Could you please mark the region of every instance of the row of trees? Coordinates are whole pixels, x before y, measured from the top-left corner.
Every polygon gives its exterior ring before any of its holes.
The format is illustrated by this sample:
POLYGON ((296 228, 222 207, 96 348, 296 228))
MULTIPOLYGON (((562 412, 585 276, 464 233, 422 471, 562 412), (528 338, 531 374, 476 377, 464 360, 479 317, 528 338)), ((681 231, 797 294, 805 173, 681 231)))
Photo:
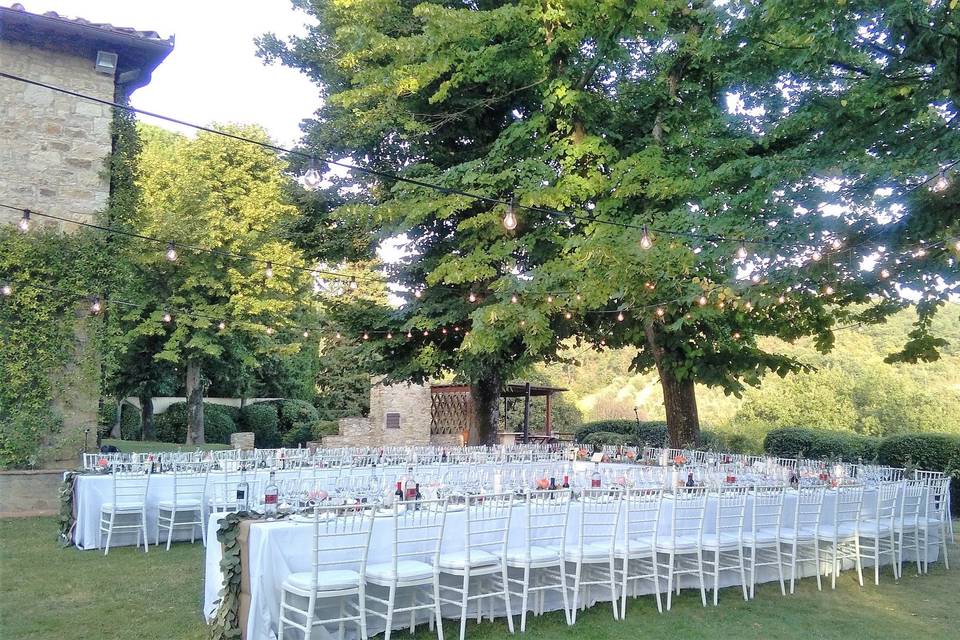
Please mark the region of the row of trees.
POLYGON ((630 347, 633 369, 658 373, 673 445, 697 441, 696 382, 737 395, 771 371, 781 376, 808 368, 804 361, 764 348, 763 337, 813 337, 818 350, 829 351, 838 325, 878 321, 906 305, 905 288, 918 300, 916 324, 892 358, 900 361, 935 360, 944 342, 930 331, 932 316, 957 287, 958 186, 928 189, 960 156, 956 119, 960 88, 960 33, 951 2, 920 0, 862 0, 834 3, 775 0, 759 2, 488 0, 470 3, 293 1, 317 20, 287 43, 267 34, 259 42, 262 57, 301 70, 318 83, 325 104, 306 127, 305 147, 320 156, 346 157, 377 171, 399 173, 413 183, 361 172, 349 177, 351 191, 336 183, 321 199, 346 229, 370 231, 356 251, 371 258, 380 240, 403 233, 408 258, 389 266, 389 276, 407 289, 402 307, 341 304, 333 310, 345 333, 382 332, 368 344, 373 362, 395 379, 422 379, 453 371, 474 385, 483 442, 495 438, 500 382, 527 371, 532 364, 559 361, 568 340, 595 348, 630 347), (505 201, 521 204, 516 229, 504 231, 505 201), (488 201, 462 196, 462 191, 482 194, 488 201), (438 329, 455 325, 465 331, 443 333, 438 329), (440 193, 416 182, 442 185, 440 193))

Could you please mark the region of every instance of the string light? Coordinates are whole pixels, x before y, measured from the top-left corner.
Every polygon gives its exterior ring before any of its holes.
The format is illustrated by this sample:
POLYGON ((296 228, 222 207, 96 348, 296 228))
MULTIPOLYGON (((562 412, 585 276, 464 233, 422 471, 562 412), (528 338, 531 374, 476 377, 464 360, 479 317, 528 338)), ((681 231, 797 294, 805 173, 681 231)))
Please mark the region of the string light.
POLYGON ((518 220, 514 210, 514 199, 512 196, 506 208, 506 212, 503 218, 503 226, 509 231, 515 230, 518 225, 518 220))
POLYGON ((164 312, 162 317, 162 321, 169 324, 172 320, 172 316, 169 312, 168 310, 164 309, 164 312))
POLYGON ((165 256, 168 261, 173 262, 177 260, 178 254, 175 243, 171 241, 167 243, 167 247, 166 251, 165 256))
POLYGON ((8 297, 12 295, 12 286, 8 283, 4 283, 0 288, 0 292, 4 296, 8 297))
POLYGON ((519 299, 517 295, 516 294, 512 294, 510 299, 511 303, 516 304, 519 302, 519 299))
POLYGON ((526 325, 526 321, 523 319, 522 318, 519 322, 519 324, 522 328, 523 327, 526 325))
POLYGON ((734 332, 732 335, 733 339, 735 340, 739 340, 741 336, 739 332, 734 332))
POLYGON ((365 331, 362 336, 363 340, 369 340, 369 334, 365 331))
POLYGON ((647 225, 643 225, 641 238, 640 243, 640 247, 645 250, 649 250, 653 244, 647 225))
POLYGON ((477 297, 475 293, 474 292, 470 292, 468 299, 470 303, 474 303, 477 301, 477 297))
POLYGON ((393 333, 388 331, 386 335, 386 338, 389 340, 393 338, 393 333))
POLYGON ((25 208, 22 212, 21 218, 18 223, 18 227, 20 231, 25 233, 29 231, 31 224, 31 211, 25 208))
POLYGON ((272 336, 274 333, 274 328, 270 326, 269 325, 266 329, 266 334, 272 336))
POLYGON ((554 298, 552 295, 548 295, 547 297, 547 301, 548 303, 552 303, 554 302, 554 298))
POLYGON ((827 295, 831 295, 834 294, 835 290, 834 289, 831 285, 827 285, 824 289, 824 293, 827 295))
POLYGON ((265 270, 265 277, 268 279, 272 278, 274 274, 273 269, 272 262, 267 260, 265 270))
POLYGON ((888 269, 884 268, 880 270, 880 276, 882 279, 886 279, 890 277, 890 273, 888 269))
POLYGON ((412 338, 412 332, 408 330, 406 337, 408 340, 412 338))
POLYGON ((424 330, 423 332, 423 336, 425 337, 429 336, 429 332, 428 330, 424 330))
POLYGON ((736 257, 741 260, 745 259, 747 256, 747 251, 745 246, 741 240, 741 242, 736 252, 736 257))
POLYGON ((218 327, 220 331, 224 331, 226 328, 226 324, 224 321, 220 321, 218 325, 218 327))
POLYGON ((745 304, 745 307, 748 311, 753 309, 753 306, 751 302, 749 301, 748 300, 745 304))
POLYGON ((459 332, 460 330, 459 326, 456 326, 456 324, 453 328, 454 332, 459 332))
POLYGON ((422 291, 419 289, 418 289, 414 291, 414 297, 418 299, 420 299, 422 296, 422 291))
POLYGON ((778 302, 781 304, 785 303, 786 299, 786 296, 782 294, 781 294, 778 299, 778 302))
POLYGON ((304 336, 302 337, 306 339, 310 337, 310 332, 307 330, 305 330, 302 335, 304 336))
POLYGON ((655 289, 655 287, 654 283, 650 282, 645 282, 644 286, 646 289, 651 290, 651 291, 655 289))
POLYGON ((704 306, 708 303, 706 296, 702 295, 701 295, 698 301, 698 302, 700 306, 704 306))
POLYGON ((932 185, 931 190, 936 192, 940 192, 946 190, 949 186, 949 182, 946 177, 945 170, 941 168, 936 182, 932 185))
POLYGON ((447 334, 447 330, 446 327, 443 327, 441 330, 442 334, 446 335, 447 334))
POLYGON ((570 311, 566 311, 564 315, 565 319, 569 320, 572 318, 572 314, 570 311))
POLYGON ((656 310, 656 314, 658 317, 662 317, 665 315, 665 311, 663 307, 658 307, 656 310))
POLYGON ((617 316, 616 318, 618 322, 623 322, 625 319, 625 317, 622 311, 620 311, 617 316))
POLYGON ((335 335, 336 339, 338 339, 338 340, 342 338, 342 336, 341 332, 337 331, 335 335))
POLYGON ((95 295, 96 296, 92 296, 91 301, 90 312, 95 315, 100 313, 102 309, 102 304, 99 297, 95 295))
POLYGON ((314 190, 318 188, 322 182, 323 177, 317 166, 316 158, 310 157, 309 166, 302 177, 303 183, 305 187, 311 190, 314 190))
POLYGON ((575 297, 577 301, 581 301, 582 299, 582 298, 581 294, 577 293, 575 296, 575 297))

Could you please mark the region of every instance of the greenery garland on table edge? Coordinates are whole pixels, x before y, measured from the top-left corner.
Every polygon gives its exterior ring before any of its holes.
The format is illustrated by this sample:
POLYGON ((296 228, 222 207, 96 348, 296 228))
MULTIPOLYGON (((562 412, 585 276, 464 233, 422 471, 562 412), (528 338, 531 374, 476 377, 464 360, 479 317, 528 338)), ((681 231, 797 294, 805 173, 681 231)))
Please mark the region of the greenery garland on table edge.
POLYGON ((74 498, 75 484, 77 476, 82 475, 83 471, 67 471, 64 475, 64 480, 60 483, 58 494, 60 506, 58 518, 59 532, 58 539, 61 547, 65 547, 70 546, 71 542, 73 529, 76 525, 76 520, 73 509, 74 503, 74 498))

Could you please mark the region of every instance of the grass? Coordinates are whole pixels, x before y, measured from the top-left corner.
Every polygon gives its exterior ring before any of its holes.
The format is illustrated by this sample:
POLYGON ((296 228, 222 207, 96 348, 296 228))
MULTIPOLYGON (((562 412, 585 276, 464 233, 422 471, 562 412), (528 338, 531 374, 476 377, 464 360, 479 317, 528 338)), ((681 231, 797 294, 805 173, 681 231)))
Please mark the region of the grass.
POLYGON ((187 445, 183 444, 153 441, 130 441, 115 439, 103 439, 102 444, 107 446, 112 445, 117 447, 121 452, 128 453, 144 453, 174 451, 218 450, 231 449, 230 445, 218 444, 187 445))
MULTIPOLYGON (((95 552, 56 548, 55 521, 51 517, 0 521, 0 637, 25 640, 70 639, 198 639, 206 637, 206 627, 200 616, 203 546, 177 543, 169 553, 151 548, 149 555, 128 547, 113 549, 107 557, 95 552)), ((960 589, 960 568, 947 572, 939 562, 922 578, 911 573, 915 565, 905 565, 905 578, 896 584, 889 570, 882 572, 880 587, 870 581, 861 589, 852 570, 842 574, 836 591, 817 592, 815 580, 808 578, 798 583, 797 594, 783 598, 775 584, 758 586, 756 599, 745 603, 736 587, 721 590, 719 607, 702 608, 697 591, 683 591, 670 612, 658 616, 651 596, 629 601, 627 622, 614 622, 609 604, 598 605, 578 616, 577 626, 568 629, 559 611, 528 620, 526 640, 564 639, 627 640, 642 635, 666 640, 698 638, 781 639, 883 638, 889 640, 923 637, 956 638, 960 623, 957 594, 960 589)), ((501 639, 507 635, 505 621, 468 626, 468 638, 483 640, 501 639)), ((445 637, 457 638, 457 624, 445 624, 445 637)), ((415 638, 425 640, 436 637, 423 626, 415 638)), ((959 546, 951 547, 951 558, 960 562, 959 546)))

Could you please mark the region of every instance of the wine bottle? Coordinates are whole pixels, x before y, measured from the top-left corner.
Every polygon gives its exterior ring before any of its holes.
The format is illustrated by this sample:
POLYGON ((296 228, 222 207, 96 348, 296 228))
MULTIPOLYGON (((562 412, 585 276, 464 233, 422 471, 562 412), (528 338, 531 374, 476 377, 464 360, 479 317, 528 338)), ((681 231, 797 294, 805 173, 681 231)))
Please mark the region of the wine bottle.
POLYGON ((420 487, 419 483, 416 483, 415 488, 415 510, 420 510, 420 503, 422 499, 422 496, 420 491, 420 487))
POLYGON ((241 512, 249 510, 248 499, 249 486, 245 479, 243 472, 241 470, 241 479, 237 486, 236 493, 237 510, 241 512))
POLYGON ((696 486, 696 485, 693 472, 689 472, 688 475, 686 482, 686 486, 688 487, 692 487, 696 486))
POLYGON ((563 475, 562 489, 568 489, 570 488, 568 475, 563 475))
POLYGON ((595 463, 594 471, 591 475, 591 488, 596 489, 601 488, 601 484, 602 478, 601 474, 599 470, 599 463, 595 463))
POLYGON ((278 508, 278 499, 279 491, 275 481, 275 471, 271 470, 269 476, 269 480, 264 492, 264 512, 267 518, 271 520, 276 517, 278 508))
POLYGON ((404 493, 402 487, 403 484, 402 481, 398 481, 396 491, 394 492, 395 500, 395 504, 398 504, 402 502, 404 498, 404 493))

